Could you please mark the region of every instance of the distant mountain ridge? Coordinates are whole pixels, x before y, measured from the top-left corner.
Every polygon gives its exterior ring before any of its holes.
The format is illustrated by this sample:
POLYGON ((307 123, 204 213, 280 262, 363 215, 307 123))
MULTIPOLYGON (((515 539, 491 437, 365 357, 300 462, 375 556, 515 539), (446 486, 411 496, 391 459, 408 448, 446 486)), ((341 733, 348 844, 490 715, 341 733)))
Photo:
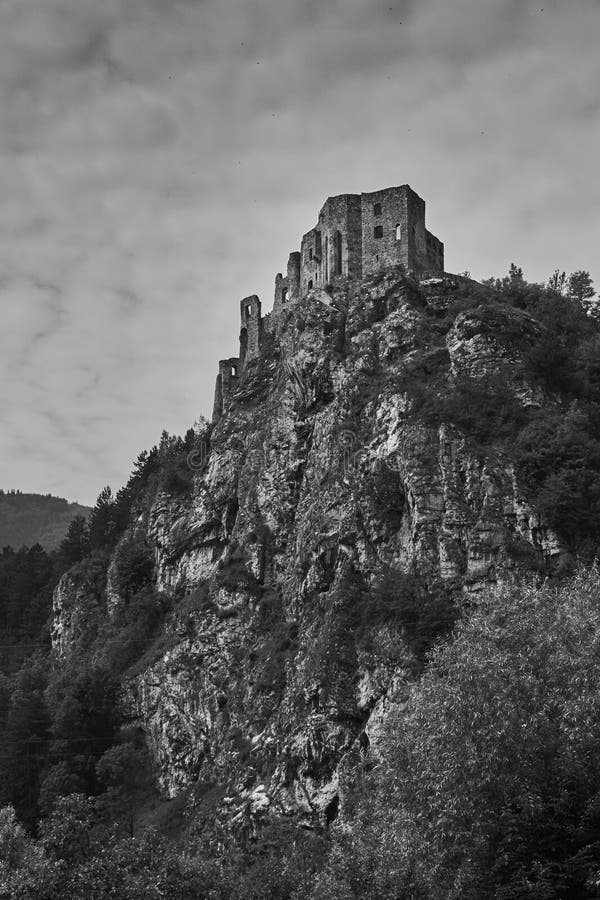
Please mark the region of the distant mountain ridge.
POLYGON ((13 490, 8 492, 0 489, 0 548, 9 545, 16 549, 22 546, 32 546, 38 542, 48 551, 56 549, 64 537, 72 520, 79 515, 87 517, 91 509, 76 503, 71 503, 65 499, 49 495, 29 494, 13 490))

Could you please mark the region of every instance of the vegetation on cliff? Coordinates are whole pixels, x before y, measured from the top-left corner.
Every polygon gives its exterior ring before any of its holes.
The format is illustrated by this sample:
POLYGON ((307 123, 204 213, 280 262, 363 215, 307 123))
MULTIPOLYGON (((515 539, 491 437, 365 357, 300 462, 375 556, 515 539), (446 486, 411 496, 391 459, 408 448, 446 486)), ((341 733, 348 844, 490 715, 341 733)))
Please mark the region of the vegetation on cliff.
POLYGON ((313 900, 394 900, 398 898, 548 898, 593 897, 600 878, 599 806, 600 784, 600 571, 582 570, 558 585, 524 585, 487 591, 458 625, 452 642, 437 647, 405 710, 388 720, 382 751, 375 764, 366 757, 356 762, 343 823, 311 836, 283 824, 211 861, 208 839, 184 854, 152 828, 131 835, 131 809, 149 792, 140 758, 126 743, 105 753, 97 770, 109 788, 94 799, 77 792, 56 801, 41 823, 37 841, 27 835, 7 808, 0 822, 0 897, 130 898, 140 889, 152 897, 248 900, 309 897, 313 900))
MULTIPOLYGON (((429 289, 405 277, 363 285, 355 298, 332 291, 332 312, 321 304, 296 314, 289 341, 306 341, 295 359, 269 334, 238 389, 238 418, 225 414, 214 431, 205 423, 140 455, 124 489, 102 491, 88 521, 76 518, 57 552, 6 550, 0 562, 0 615, 9 652, 0 683, 0 897, 194 897, 215 900, 314 900, 593 897, 600 870, 597 812, 600 772, 596 763, 600 576, 592 565, 600 539, 600 332, 583 272, 534 286, 513 266, 507 278, 480 285, 466 279, 429 289), (471 504, 502 506, 504 494, 480 487, 499 480, 509 468, 542 527, 558 535, 562 554, 551 559, 521 537, 495 539, 505 558, 504 587, 492 587, 496 569, 480 567, 474 589, 464 572, 492 529, 482 513, 467 551, 458 542, 471 504), (444 468, 455 532, 444 553, 458 574, 443 578, 407 531, 408 494, 441 470, 440 453, 452 459, 458 445, 463 457, 444 468), (163 755, 181 753, 179 795, 168 801, 156 788, 157 759, 126 692, 159 697, 179 676, 193 699, 175 695, 189 722, 204 715, 213 732, 185 732, 175 709, 163 755), (378 416, 386 439, 386 415, 402 416, 404 432, 424 450, 409 457, 417 476, 406 485, 387 457, 373 470, 361 462, 378 416), (320 469, 326 444, 349 434, 360 450, 335 473, 320 469), (217 506, 203 486, 204 472, 220 451, 224 459, 213 486, 222 494, 217 506), (278 520, 255 514, 267 490, 276 498, 278 520), (305 787, 338 784, 318 807, 305 787), (242 469, 260 429, 259 466, 242 469), (266 786, 277 773, 283 799, 269 796, 266 786), (53 634, 56 653, 49 648, 52 594, 56 586, 53 634), (311 479, 318 487, 301 500, 302 485, 311 479), (334 505, 344 491, 352 498, 346 506, 334 505), (289 419, 274 417, 281 408, 292 409, 289 419), (462 488, 479 478, 478 494, 462 488)), ((425 483, 423 543, 439 498, 425 483)))
POLYGON ((337 831, 326 869, 318 876, 313 898, 458 898, 557 898, 594 897, 600 878, 600 759, 600 573, 595 566, 556 585, 524 585, 488 591, 457 626, 453 640, 432 653, 426 673, 411 695, 407 708, 388 721, 381 760, 370 770, 367 764, 349 822, 337 831))

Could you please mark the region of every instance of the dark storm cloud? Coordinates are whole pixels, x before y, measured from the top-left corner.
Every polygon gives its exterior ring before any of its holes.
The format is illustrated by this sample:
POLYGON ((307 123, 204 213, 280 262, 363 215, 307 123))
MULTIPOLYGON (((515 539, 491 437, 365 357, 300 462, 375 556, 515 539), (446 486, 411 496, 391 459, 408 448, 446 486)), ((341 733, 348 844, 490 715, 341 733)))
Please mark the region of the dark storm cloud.
POLYGON ((525 0, 183 0, 0 0, 0 287, 3 303, 0 456, 8 486, 55 491, 90 502, 105 483, 122 483, 136 454, 156 440, 163 427, 182 432, 199 413, 209 411, 216 361, 235 352, 239 297, 257 291, 268 309, 273 280, 327 195, 408 182, 427 199, 430 228, 446 241, 448 266, 482 276, 503 272, 515 258, 531 277, 543 278, 554 268, 594 268, 600 197, 597 175, 599 58, 597 0, 533 2, 525 0))

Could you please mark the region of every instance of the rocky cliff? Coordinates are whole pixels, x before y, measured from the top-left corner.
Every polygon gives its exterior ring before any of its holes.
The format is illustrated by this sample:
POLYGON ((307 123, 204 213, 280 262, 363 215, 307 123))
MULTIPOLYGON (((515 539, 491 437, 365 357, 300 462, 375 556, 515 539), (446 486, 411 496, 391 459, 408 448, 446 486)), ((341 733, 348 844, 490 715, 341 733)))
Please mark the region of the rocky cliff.
MULTIPOLYGON (((541 402, 537 390, 529 382, 522 358, 542 327, 527 313, 494 304, 492 295, 463 279, 445 277, 418 284, 394 270, 359 284, 340 283, 328 292, 313 292, 283 313, 277 328, 266 329, 260 357, 249 361, 223 416, 188 459, 193 482, 187 491, 155 490, 135 513, 122 541, 139 540, 152 551, 154 588, 171 604, 160 637, 124 681, 122 709, 145 732, 162 790, 171 798, 186 790, 199 809, 208 785, 216 797, 217 818, 249 831, 270 814, 288 814, 306 823, 333 820, 344 801, 343 774, 349 763, 370 751, 390 705, 403 702, 429 644, 448 629, 464 604, 488 583, 506 580, 523 570, 543 570, 561 556, 560 541, 525 498, 506 441, 476 441, 443 414, 443 389, 455 379, 497 379, 524 410, 541 402)), ((66 655, 82 610, 99 604, 73 572, 64 578, 55 596, 55 648, 66 655)), ((109 619, 128 599, 120 594, 118 546, 108 572, 104 613, 109 619)))

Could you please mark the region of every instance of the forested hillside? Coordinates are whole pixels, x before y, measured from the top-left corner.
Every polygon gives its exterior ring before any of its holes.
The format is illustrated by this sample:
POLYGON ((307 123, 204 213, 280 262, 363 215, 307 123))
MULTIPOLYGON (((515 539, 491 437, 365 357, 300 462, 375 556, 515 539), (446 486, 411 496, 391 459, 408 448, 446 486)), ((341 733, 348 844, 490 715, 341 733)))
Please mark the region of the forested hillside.
POLYGON ((200 423, 181 438, 164 433, 158 445, 140 455, 124 488, 102 491, 88 521, 75 519, 58 551, 50 555, 38 548, 2 556, 1 616, 7 647, 0 691, 0 900, 129 900, 133 897, 205 900, 576 900, 597 897, 600 883, 600 576, 595 562, 600 546, 600 332, 586 272, 531 285, 515 265, 506 277, 478 285, 465 275, 418 282, 397 269, 353 285, 342 282, 288 310, 280 332, 264 332, 259 358, 251 361, 217 424, 200 423))
POLYGON ((30 547, 39 543, 47 552, 57 548, 64 537, 71 522, 78 515, 87 516, 90 509, 77 503, 70 503, 66 500, 48 495, 29 494, 14 490, 0 490, 0 548, 10 546, 16 549, 25 546, 30 547))

